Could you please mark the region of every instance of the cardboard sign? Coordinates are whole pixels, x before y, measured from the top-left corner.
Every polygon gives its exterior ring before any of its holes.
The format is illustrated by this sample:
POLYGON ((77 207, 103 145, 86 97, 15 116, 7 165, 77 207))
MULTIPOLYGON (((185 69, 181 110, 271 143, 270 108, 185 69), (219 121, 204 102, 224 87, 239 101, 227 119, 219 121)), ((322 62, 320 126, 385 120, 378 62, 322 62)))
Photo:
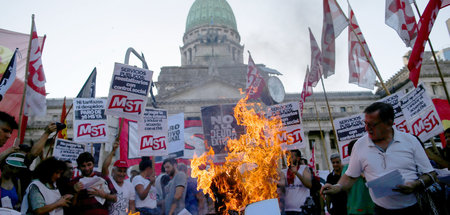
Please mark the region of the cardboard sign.
POLYGON ((408 120, 407 121, 408 130, 414 135, 424 142, 433 137, 443 132, 443 128, 442 123, 431 99, 426 92, 424 85, 421 84, 417 86, 418 87, 401 98, 400 103, 403 113, 408 120))
POLYGON ((73 101, 73 106, 74 110, 73 119, 74 141, 79 143, 98 142, 105 142, 108 140, 107 133, 107 119, 105 113, 106 103, 106 99, 84 98, 75 98, 73 101))
POLYGON ((86 147, 84 144, 80 144, 72 141, 56 138, 55 143, 53 151, 53 155, 56 159, 65 161, 68 160, 72 161, 72 163, 76 164, 76 160, 81 153, 85 152, 86 147))
POLYGON ((393 94, 382 99, 377 102, 380 102, 387 103, 392 105, 394 109, 394 126, 397 130, 408 133, 410 132, 407 126, 407 121, 403 113, 400 103, 400 99, 404 96, 404 92, 399 92, 394 94, 393 94))
POLYGON ((141 121, 138 121, 139 147, 139 156, 163 156, 168 154, 168 143, 167 139, 168 133, 168 118, 166 110, 146 108, 141 121))
POLYGON ((279 104, 268 107, 267 118, 276 117, 280 117, 283 125, 283 129, 277 136, 278 140, 284 143, 282 145, 283 149, 290 150, 304 148, 306 145, 304 141, 304 132, 300 115, 299 102, 290 102, 292 103, 279 104))
POLYGON ((341 158, 343 164, 348 164, 350 156, 348 152, 348 146, 350 142, 355 141, 361 137, 366 133, 365 129, 364 120, 364 114, 356 114, 358 115, 353 115, 349 117, 338 118, 334 120, 334 124, 338 140, 337 140, 341 158))
POLYGON ((179 158, 184 156, 185 143, 184 130, 184 113, 178 113, 180 114, 173 115, 168 117, 168 138, 167 136, 168 144, 168 155, 166 156, 159 156, 155 157, 154 161, 157 162, 162 162, 164 159, 169 158, 179 158))
POLYGON ((237 125, 237 121, 234 117, 234 110, 235 104, 228 104, 224 105, 217 105, 205 107, 201 107, 202 122, 205 139, 207 146, 212 148, 215 153, 215 161, 219 162, 223 161, 227 154, 226 148, 228 139, 239 139, 240 135, 244 133, 244 127, 237 125))
POLYGON ((141 118, 147 103, 148 98, 147 97, 152 77, 153 72, 149 70, 135 67, 118 63, 115 63, 115 66, 108 98, 106 113, 107 114, 134 120, 138 120, 141 118))

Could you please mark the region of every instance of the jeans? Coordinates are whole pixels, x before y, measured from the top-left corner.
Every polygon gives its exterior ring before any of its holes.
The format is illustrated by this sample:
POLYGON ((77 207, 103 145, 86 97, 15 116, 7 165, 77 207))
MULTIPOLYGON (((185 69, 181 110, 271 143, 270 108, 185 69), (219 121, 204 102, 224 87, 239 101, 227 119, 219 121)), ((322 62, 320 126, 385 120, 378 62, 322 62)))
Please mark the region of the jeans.
POLYGON ((140 215, 159 215, 160 213, 160 209, 158 208, 147 208, 144 207, 140 208, 136 208, 136 211, 140 213, 140 215))

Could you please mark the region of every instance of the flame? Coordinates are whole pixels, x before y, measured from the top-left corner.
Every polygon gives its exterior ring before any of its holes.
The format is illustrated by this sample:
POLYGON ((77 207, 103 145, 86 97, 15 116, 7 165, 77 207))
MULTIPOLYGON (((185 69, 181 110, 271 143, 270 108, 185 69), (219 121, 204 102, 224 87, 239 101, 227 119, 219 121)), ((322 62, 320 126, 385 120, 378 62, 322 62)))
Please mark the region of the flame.
POLYGON ((227 146, 228 154, 225 162, 221 165, 217 165, 213 163, 214 153, 211 147, 210 150, 199 157, 195 156, 191 162, 192 171, 191 176, 198 179, 198 189, 202 189, 205 194, 209 193, 212 198, 217 202, 223 203, 225 207, 219 208, 219 211, 225 212, 229 210, 240 211, 244 209, 246 205, 259 201, 268 199, 277 198, 277 182, 279 179, 279 161, 282 156, 281 141, 275 136, 281 130, 282 124, 280 118, 266 119, 261 110, 261 104, 257 103, 247 103, 247 98, 244 98, 239 101, 234 110, 235 116, 238 125, 243 125, 246 129, 246 133, 240 136, 239 140, 227 139, 227 146))
POLYGON ((131 211, 127 214, 130 215, 140 215, 140 212, 131 213, 131 211))

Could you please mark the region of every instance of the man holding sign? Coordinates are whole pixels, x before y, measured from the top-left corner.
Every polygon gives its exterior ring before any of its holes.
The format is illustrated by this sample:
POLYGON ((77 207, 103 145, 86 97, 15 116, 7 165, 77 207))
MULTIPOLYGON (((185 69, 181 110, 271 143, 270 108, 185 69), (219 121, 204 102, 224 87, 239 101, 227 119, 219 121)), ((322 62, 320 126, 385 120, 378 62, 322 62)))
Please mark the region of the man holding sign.
MULTIPOLYGON (((409 134, 398 131, 393 128, 394 114, 393 107, 389 104, 379 102, 375 102, 364 110, 365 118, 364 122, 367 133, 356 142, 353 149, 348 169, 336 185, 326 184, 321 189, 321 194, 334 194, 344 190, 349 190, 360 175, 364 173, 369 184, 373 180, 390 175, 394 175, 395 171, 400 172, 396 178, 389 178, 393 181, 403 181, 403 184, 396 184, 391 187, 385 187, 381 186, 370 188, 370 195, 375 204, 375 214, 421 214, 416 198, 413 192, 427 187, 432 184, 436 177, 435 173, 422 147, 416 138, 409 134), (382 188, 382 195, 374 195, 379 193, 382 188), (422 175, 418 178, 417 171, 422 175)), ((391 180, 385 180, 383 184, 389 184, 391 180)))

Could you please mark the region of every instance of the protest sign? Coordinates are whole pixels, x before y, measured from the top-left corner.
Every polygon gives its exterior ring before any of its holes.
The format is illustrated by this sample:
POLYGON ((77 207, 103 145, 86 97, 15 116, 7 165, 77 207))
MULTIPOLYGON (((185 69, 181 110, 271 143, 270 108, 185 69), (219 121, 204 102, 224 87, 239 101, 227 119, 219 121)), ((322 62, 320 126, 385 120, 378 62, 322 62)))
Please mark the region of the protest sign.
POLYGON ((290 102, 292 103, 279 104, 268 107, 267 118, 280 117, 283 125, 282 129, 277 135, 278 140, 283 143, 282 145, 283 149, 290 150, 304 148, 306 145, 304 141, 304 134, 302 122, 300 115, 299 102, 290 102))
POLYGON ((74 110, 73 119, 74 141, 79 143, 98 142, 105 142, 108 140, 107 133, 107 119, 105 113, 106 101, 105 99, 85 98, 75 98, 73 101, 73 106, 74 110))
POLYGON ((407 121, 408 130, 414 135, 424 142, 437 135, 443 132, 443 127, 441 121, 430 97, 429 97, 423 84, 419 84, 414 90, 410 92, 400 99, 400 103, 403 113, 408 120, 407 121))
POLYGON ((134 120, 139 120, 142 115, 147 103, 147 97, 150 84, 152 80, 152 76, 153 72, 149 70, 131 66, 118 63, 115 63, 115 66, 108 98, 106 113, 107 114, 134 120))
POLYGON ((119 120, 123 120, 122 128, 120 134, 120 159, 128 162, 126 163, 130 166, 138 164, 141 160, 141 156, 138 155, 139 149, 138 134, 137 125, 137 121, 130 120, 122 118, 119 120))
POLYGON ((139 156, 163 156, 168 154, 167 140, 168 132, 168 118, 166 110, 146 108, 144 112, 142 120, 138 121, 139 147, 139 156))
POLYGON ((338 118, 334 120, 334 124, 338 140, 337 139, 340 154, 341 158, 343 164, 348 164, 350 156, 348 150, 348 146, 350 142, 355 141, 366 133, 365 129, 364 118, 364 114, 353 115, 348 117, 338 118))
POLYGON ((184 148, 185 144, 184 133, 184 113, 178 113, 180 114, 173 115, 168 117, 168 135, 167 139, 168 143, 167 149, 168 147, 168 155, 166 156, 159 156, 155 157, 154 161, 157 162, 161 162, 166 158, 179 158, 184 156, 184 148))
POLYGON ((237 104, 228 104, 224 105, 218 105, 203 107, 201 109, 202 121, 204 134, 206 143, 208 147, 212 147, 215 154, 215 162, 223 162, 227 154, 226 148, 228 139, 239 139, 240 135, 244 133, 244 127, 237 125, 237 121, 234 117, 234 109, 237 104))
POLYGON ((407 125, 407 121, 404 115, 400 104, 400 100, 404 95, 403 91, 396 93, 386 97, 378 101, 379 102, 387 103, 392 105, 394 109, 394 127, 398 130, 404 132, 409 133, 409 131, 407 125))
POLYGON ((202 123, 200 119, 201 118, 197 119, 188 119, 184 121, 184 138, 185 142, 184 147, 184 156, 183 158, 187 159, 191 159, 196 155, 197 157, 202 155, 202 154, 206 152, 205 138, 204 137, 202 123))
POLYGON ((64 160, 68 160, 72 161, 72 163, 76 164, 76 160, 81 153, 85 152, 86 147, 84 144, 80 144, 72 141, 56 138, 55 143, 53 151, 53 155, 56 159, 66 161, 64 160))
POLYGON ((99 169, 100 158, 102 143, 86 143, 86 150, 84 151, 91 153, 94 158, 94 170, 98 171, 100 168, 99 169))

